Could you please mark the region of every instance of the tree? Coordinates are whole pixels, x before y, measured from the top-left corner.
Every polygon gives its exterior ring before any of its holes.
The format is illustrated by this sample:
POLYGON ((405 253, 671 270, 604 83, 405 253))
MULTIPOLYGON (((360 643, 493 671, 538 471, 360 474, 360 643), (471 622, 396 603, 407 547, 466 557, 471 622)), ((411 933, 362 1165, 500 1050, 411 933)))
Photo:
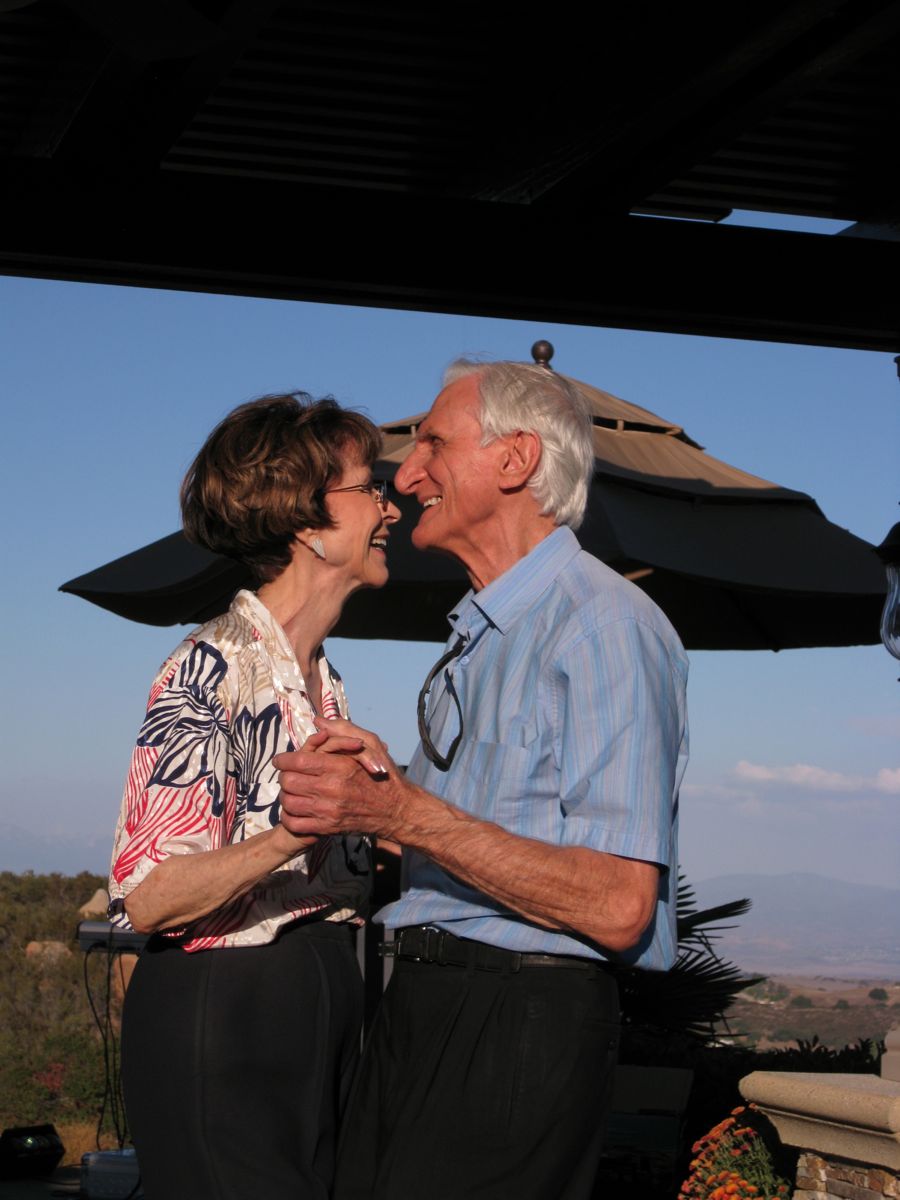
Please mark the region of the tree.
POLYGON ((800 994, 791 998, 789 1005, 795 1008, 809 1008, 813 1007, 813 1002, 807 995, 800 994))
POLYGON ((881 987, 873 987, 868 993, 868 997, 875 1002, 886 1003, 888 998, 888 995, 885 989, 881 987))

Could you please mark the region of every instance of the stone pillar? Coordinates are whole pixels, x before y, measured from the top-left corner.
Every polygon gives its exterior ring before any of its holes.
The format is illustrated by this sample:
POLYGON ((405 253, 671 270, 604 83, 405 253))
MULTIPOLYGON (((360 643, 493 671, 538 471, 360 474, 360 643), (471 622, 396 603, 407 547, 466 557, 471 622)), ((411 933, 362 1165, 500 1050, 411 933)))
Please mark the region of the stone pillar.
POLYGON ((886 1070, 882 1076, 779 1072, 755 1072, 741 1080, 740 1093, 749 1102, 754 1102, 773 1124, 782 1142, 800 1150, 794 1200, 881 1200, 885 1197, 900 1198, 900 1078, 900 1031, 892 1029, 887 1038, 886 1070))
POLYGON ((872 1166, 846 1163, 821 1157, 812 1153, 806 1152, 799 1155, 794 1200, 892 1200, 900 1195, 900 1189, 896 1175, 872 1166))
POLYGON ((881 1061, 881 1078, 900 1083, 900 1026, 894 1026, 888 1032, 885 1039, 886 1048, 881 1061))

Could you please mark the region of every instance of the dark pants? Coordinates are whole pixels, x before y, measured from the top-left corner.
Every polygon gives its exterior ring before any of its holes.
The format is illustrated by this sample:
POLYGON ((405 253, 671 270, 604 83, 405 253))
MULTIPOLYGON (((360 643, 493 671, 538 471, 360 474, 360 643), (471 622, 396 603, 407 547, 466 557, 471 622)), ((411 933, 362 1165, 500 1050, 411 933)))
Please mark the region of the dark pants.
POLYGON ((160 938, 153 938, 139 960, 128 989, 123 1019, 122 1073, 127 1111, 148 1200, 327 1200, 331 1189, 338 1122, 358 1056, 362 998, 352 932, 347 927, 315 921, 288 927, 271 946, 211 950, 190 954, 160 938))
POLYGON ((529 966, 516 973, 496 973, 463 967, 398 961, 374 1026, 349 1103, 339 1151, 334 1200, 511 1200, 578 1200, 591 1194, 611 1091, 618 1037, 618 1002, 615 982, 603 972, 529 966))

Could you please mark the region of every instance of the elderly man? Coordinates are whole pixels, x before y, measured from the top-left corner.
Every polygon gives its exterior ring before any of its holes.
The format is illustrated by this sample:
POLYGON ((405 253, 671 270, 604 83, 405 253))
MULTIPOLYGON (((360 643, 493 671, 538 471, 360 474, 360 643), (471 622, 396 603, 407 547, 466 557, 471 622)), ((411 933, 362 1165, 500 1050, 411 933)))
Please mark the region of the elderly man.
POLYGON ((616 1051, 619 1006, 609 961, 665 970, 674 956, 677 791, 686 760, 685 654, 667 619, 641 591, 581 549, 574 535, 584 512, 594 460, 587 401, 562 378, 538 365, 459 363, 453 366, 394 483, 423 506, 412 540, 418 548, 453 555, 465 566, 473 587, 449 616, 454 632, 420 699, 420 743, 404 778, 374 736, 344 721, 323 722, 314 747, 281 757, 283 822, 296 833, 362 830, 399 842, 404 848, 402 897, 378 915, 394 933, 395 969, 372 1034, 347 1119, 335 1197, 389 1200, 552 1197, 570 1200, 591 1195, 616 1051))

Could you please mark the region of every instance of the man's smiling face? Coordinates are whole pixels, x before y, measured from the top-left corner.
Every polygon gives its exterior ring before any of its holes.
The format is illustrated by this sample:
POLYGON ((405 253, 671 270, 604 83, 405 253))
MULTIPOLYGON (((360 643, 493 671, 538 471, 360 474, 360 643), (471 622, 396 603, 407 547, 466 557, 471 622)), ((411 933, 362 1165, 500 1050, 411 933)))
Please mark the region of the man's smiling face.
POLYGON ((497 466, 504 451, 503 440, 498 438, 487 446, 481 446, 480 403, 477 375, 468 375, 451 384, 439 394, 430 412, 417 431, 415 448, 398 470, 394 482, 400 493, 414 494, 423 510, 412 536, 413 544, 420 550, 431 549, 454 556, 466 566, 473 562, 473 556, 490 537, 490 527, 500 496, 497 484, 497 466))

